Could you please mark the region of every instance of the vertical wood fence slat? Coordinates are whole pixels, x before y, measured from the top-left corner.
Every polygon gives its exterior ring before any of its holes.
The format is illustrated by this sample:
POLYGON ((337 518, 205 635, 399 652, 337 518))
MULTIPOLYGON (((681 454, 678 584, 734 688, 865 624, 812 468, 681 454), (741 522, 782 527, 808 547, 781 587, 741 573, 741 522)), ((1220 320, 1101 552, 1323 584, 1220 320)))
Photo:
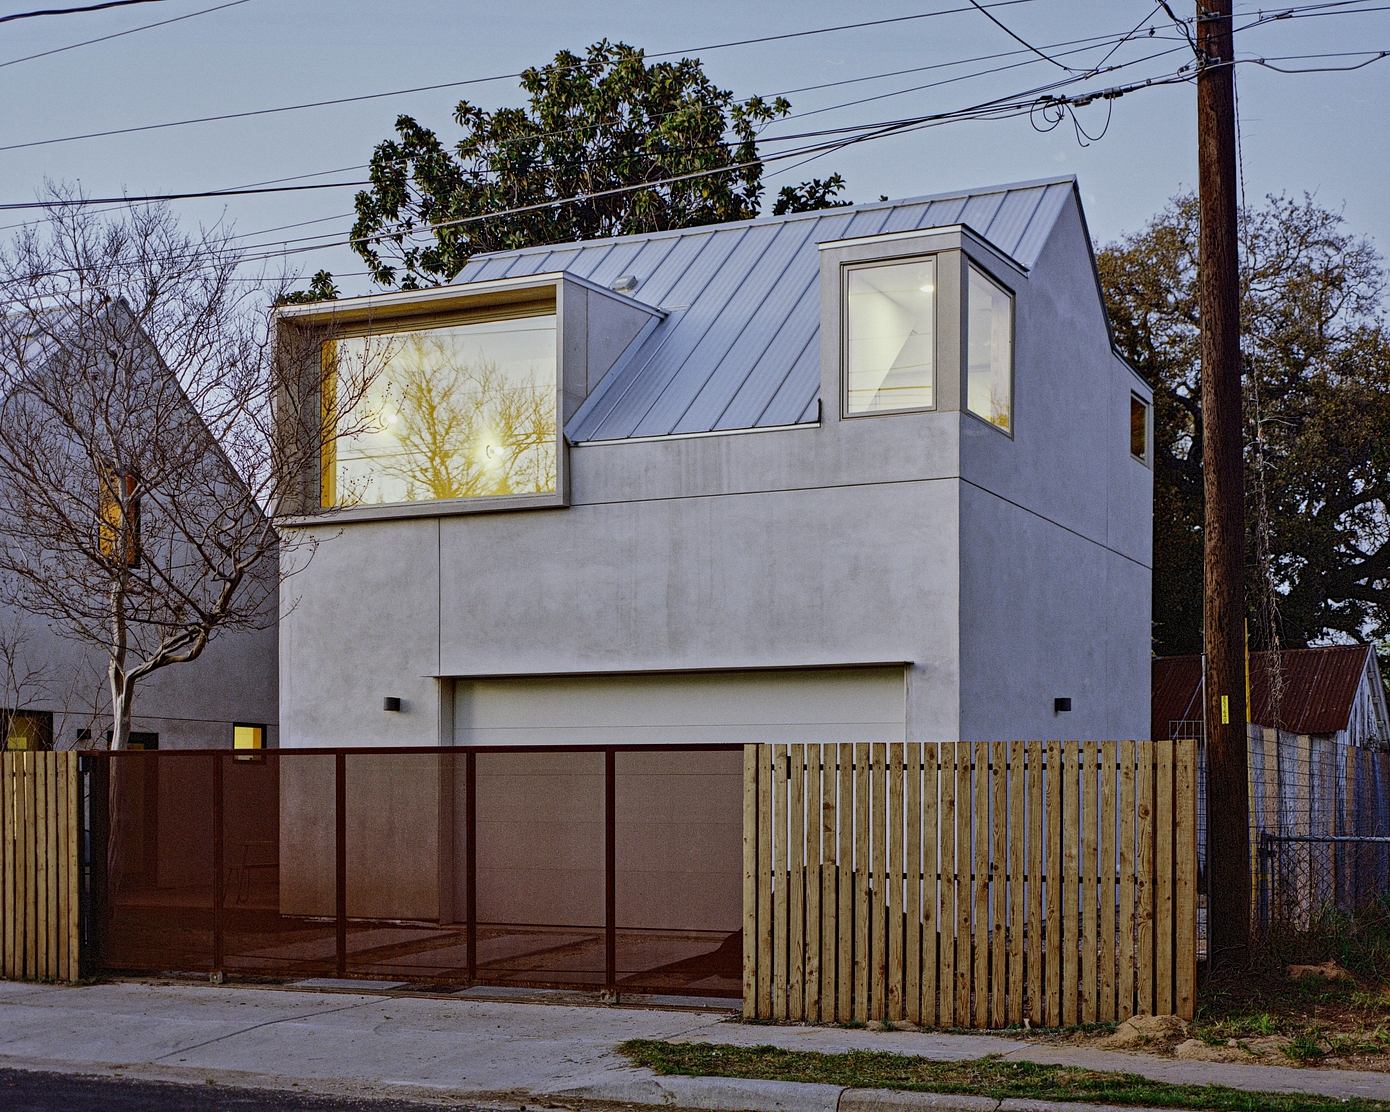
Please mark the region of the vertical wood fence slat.
POLYGON ((1063 824, 1062 841, 1063 863, 1062 887, 1063 913, 1062 951, 1063 950, 1061 1020, 1064 1025, 1074 1025, 1079 1019, 1079 968, 1080 954, 1078 944, 1080 883, 1079 876, 1079 766, 1080 751, 1078 745, 1068 744, 1064 749, 1062 766, 1063 824))
POLYGON ((838 860, 836 850, 837 826, 837 763, 835 746, 827 744, 821 747, 822 818, 821 833, 822 876, 820 949, 821 989, 821 1022, 831 1022, 837 1018, 835 988, 838 982, 836 961, 837 887, 838 860))
POLYGON ((1008 862, 1007 866, 1008 938, 1006 1023, 1013 1025, 1020 1024, 1023 1019, 1024 971, 1025 851, 1024 792, 1025 784, 1024 747, 1020 741, 1013 741, 1009 748, 1006 783, 1008 822, 1008 862))
POLYGON ((903 976, 905 940, 904 889, 904 843, 905 829, 903 809, 904 777, 903 744, 895 743, 887 747, 888 806, 887 821, 887 872, 883 906, 887 915, 887 1016, 891 1019, 905 1019, 903 976))
POLYGON ((922 770, 922 831, 923 837, 922 860, 923 882, 922 959, 922 1024, 931 1025, 937 1022, 940 915, 938 897, 938 877, 940 869, 940 837, 938 823, 939 790, 938 779, 938 747, 932 743, 921 746, 922 770))
POLYGON ((1028 867, 1026 890, 1028 912, 1027 936, 1028 952, 1028 1012, 1031 1023, 1037 1027, 1044 1023, 1043 941, 1044 925, 1043 860, 1043 744, 1034 744, 1027 747, 1027 781, 1028 803, 1027 835, 1028 867))
POLYGON ((989 798, 990 751, 987 743, 977 743, 974 747, 973 768, 974 772, 972 824, 974 854, 972 915, 973 923, 973 986, 974 1026, 989 1027, 989 873, 990 867, 989 798))
POLYGON ((955 807, 956 829, 956 870, 955 874, 956 898, 955 1014, 957 1024, 970 1027, 972 1021, 971 974, 972 965, 971 924, 973 862, 972 843, 972 777, 974 756, 972 744, 957 744, 956 755, 956 788, 955 807))
POLYGON ((904 901, 905 925, 905 975, 906 1019, 919 1025, 922 1021, 923 970, 922 966, 924 926, 932 921, 923 904, 923 879, 922 834, 924 811, 922 786, 923 747, 922 743, 909 743, 905 749, 904 760, 906 781, 905 788, 906 850, 905 854, 906 888, 904 901))
POLYGON ((1119 874, 1120 879, 1119 910, 1118 1003, 1116 1019, 1123 1020, 1135 1014, 1135 966, 1136 954, 1135 885, 1136 870, 1135 849, 1136 790, 1135 779, 1135 742, 1125 741, 1120 744, 1120 764, 1118 789, 1120 817, 1119 874))
POLYGON ((772 851, 772 841, 774 817, 772 811, 772 782, 775 765, 774 747, 760 744, 756 747, 758 754, 758 810, 759 818, 758 847, 758 928, 757 932, 759 968, 758 977, 758 1017, 768 1018, 772 1016, 773 989, 772 985, 773 957, 773 898, 772 879, 774 874, 772 851))
POLYGON ((743 907, 742 927, 743 971, 742 982, 743 1002, 742 1011, 744 1018, 751 1019, 757 1014, 759 1002, 758 979, 763 967, 757 958, 760 935, 758 916, 761 886, 758 865, 758 843, 763 825, 758 808, 758 745, 746 744, 743 751, 743 824, 742 839, 743 861, 743 907))
POLYGON ((1154 742, 1156 754, 1155 847, 1155 998, 1154 1002, 1155 1014, 1169 1014, 1173 1013, 1174 991, 1173 919, 1174 903, 1173 880, 1174 810, 1173 783, 1174 761, 1173 743, 1170 739, 1154 742))
POLYGON ((989 946, 990 952, 990 1026, 1005 1027, 1005 988, 1008 922, 1006 896, 1007 828, 1007 798, 1006 794, 1007 750, 1004 742, 995 742, 991 747, 991 805, 990 809, 991 855, 989 872, 990 894, 989 946))
POLYGON ((1044 869, 1047 904, 1045 926, 1047 946, 1045 960, 1046 991, 1043 1023, 1050 1025, 1062 1023, 1061 1010, 1062 991, 1061 968, 1063 952, 1062 939, 1062 839, 1063 835, 1061 743, 1055 740, 1048 743, 1044 778, 1046 790, 1046 859, 1044 869))
POLYGON ((772 884, 774 896, 772 931, 772 1012, 774 1019, 787 1020, 787 934, 789 903, 787 880, 787 801, 789 776, 786 744, 777 744, 772 747, 773 756, 771 792, 772 848, 771 856, 773 875, 772 884))
POLYGON ((1100 852, 1099 875, 1100 993, 1098 1019, 1104 1022, 1116 1020, 1116 950, 1117 936, 1116 917, 1118 864, 1116 856, 1116 840, 1117 830, 1116 807, 1117 748, 1115 743, 1107 741, 1100 746, 1100 852))
MULTIPOLYGON (((1195 1008, 1196 934, 1196 748, 1192 741, 1051 743, 887 743, 751 745, 744 749, 744 1012, 751 1018, 819 1022, 875 1019, 947 1026, 995 1027, 1029 1018, 1043 1026, 1123 1019, 1137 1012, 1172 1012, 1190 1018, 1195 1008)), ((45 929, 76 910, 65 894, 75 859, 76 774, 49 757, 18 755, 0 762, 0 887, 6 919, 1 952, 8 964, 12 950, 25 975, 64 975, 76 956, 45 929)))
POLYGON ((1087 741, 1082 752, 1080 832, 1081 852, 1081 925, 1079 937, 1081 949, 1080 987, 1081 993, 1080 1013, 1082 1022, 1093 1023, 1097 1015, 1099 981, 1097 964, 1099 941, 1097 935, 1097 860, 1099 825, 1097 809, 1098 767, 1096 742, 1087 741))
POLYGON ((1154 1005, 1154 886, 1152 881, 1155 862, 1154 813, 1154 750, 1152 744, 1136 744, 1137 765, 1135 818, 1136 828, 1136 1007, 1138 1014, 1152 1014, 1154 1005))
POLYGON ((886 810, 887 766, 886 745, 874 744, 869 747, 871 755, 869 768, 871 808, 869 812, 869 841, 871 846, 870 913, 869 957, 870 963, 869 1009, 871 1018, 882 1019, 886 1017, 887 937, 887 845, 889 834, 886 810))
POLYGON ((872 865, 870 838, 870 792, 872 749, 868 743, 856 743, 854 749, 855 797, 854 872, 854 953, 852 1017, 863 1022, 869 1020, 870 942, 870 910, 869 906, 872 865))
POLYGON ((788 838, 787 864, 789 916, 788 923, 788 1017, 799 1022, 805 1018, 804 978, 805 960, 804 902, 805 798, 805 745, 795 744, 787 747, 788 773, 787 782, 788 838))
POLYGON ((806 796, 805 813, 805 862, 803 873, 805 900, 804 973, 803 990, 805 1019, 810 1022, 820 1021, 820 904, 822 863, 821 848, 823 817, 821 758, 821 745, 803 746, 805 770, 804 779, 806 796))
POLYGON ((853 1019, 853 931, 853 833, 855 829, 853 766, 853 747, 848 744, 839 744, 838 749, 838 864, 838 921, 836 1017, 841 1022, 853 1019))
POLYGON ((1194 745, 1184 744, 1178 747, 1174 801, 1176 816, 1175 850, 1176 858, 1175 926, 1176 995, 1175 1010, 1180 1016, 1189 1017, 1196 1013, 1196 873, 1197 867, 1196 844, 1196 751, 1194 745))
POLYGON ((936 870, 938 875, 940 895, 939 920, 939 952, 938 999, 939 1025, 945 1027, 955 1026, 955 934, 956 922, 955 801, 956 770, 958 745, 946 743, 938 747, 939 769, 940 813, 936 870))

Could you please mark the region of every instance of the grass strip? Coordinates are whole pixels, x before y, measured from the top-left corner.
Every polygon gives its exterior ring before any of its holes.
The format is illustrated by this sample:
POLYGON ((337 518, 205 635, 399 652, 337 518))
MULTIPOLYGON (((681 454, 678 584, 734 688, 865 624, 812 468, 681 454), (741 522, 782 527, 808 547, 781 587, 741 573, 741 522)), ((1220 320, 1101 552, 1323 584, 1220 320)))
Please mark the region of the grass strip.
POLYGON ((1132 1073, 1102 1071, 1008 1060, 993 1056, 967 1061, 941 1061, 877 1051, 826 1053, 783 1049, 765 1045, 750 1047, 631 1039, 617 1048, 635 1064, 664 1075, 711 1076, 829 1084, 846 1087, 891 1089, 984 1096, 995 1099, 1022 1098, 1058 1102, 1087 1102, 1224 1112, 1390 1112, 1390 1102, 1295 1093, 1250 1092, 1216 1085, 1169 1084, 1132 1073))

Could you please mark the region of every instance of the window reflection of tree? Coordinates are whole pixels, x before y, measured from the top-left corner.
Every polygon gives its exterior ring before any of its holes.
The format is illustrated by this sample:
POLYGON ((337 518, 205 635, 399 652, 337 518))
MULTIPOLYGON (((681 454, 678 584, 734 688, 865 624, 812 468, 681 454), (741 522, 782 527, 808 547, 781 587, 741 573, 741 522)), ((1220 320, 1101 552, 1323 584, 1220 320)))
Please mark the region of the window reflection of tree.
POLYGON ((501 370, 493 360, 463 363, 446 339, 416 335, 409 338, 394 362, 389 401, 382 415, 384 430, 400 444, 400 450, 379 462, 379 473, 404 482, 406 500, 445 499, 547 492, 555 489, 555 400, 553 387, 518 380, 501 370))

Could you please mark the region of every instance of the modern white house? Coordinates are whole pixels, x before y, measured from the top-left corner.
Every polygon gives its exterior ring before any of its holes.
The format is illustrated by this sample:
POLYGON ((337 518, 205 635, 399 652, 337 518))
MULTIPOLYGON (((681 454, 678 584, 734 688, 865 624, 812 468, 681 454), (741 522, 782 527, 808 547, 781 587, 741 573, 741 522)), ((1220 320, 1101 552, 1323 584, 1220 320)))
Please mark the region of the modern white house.
POLYGON ((284 746, 749 742, 1149 736, 1152 491, 1151 392, 1113 347, 1076 182, 1062 178, 733 223, 475 256, 448 286, 279 309, 281 340, 295 339, 325 418, 353 429, 328 441, 295 502, 279 507, 282 529, 317 542, 314 558, 282 587, 279 657, 280 738, 284 746))
MULTIPOLYGON (((170 516, 156 491, 143 495, 132 483, 132 473, 111 467, 103 474, 63 437, 70 421, 84 420, 86 398, 72 398, 72 412, 54 416, 54 390, 28 388, 28 383, 66 381, 77 373, 52 371, 67 352, 82 351, 78 364, 112 336, 120 336, 121 361, 145 365, 160 382, 159 388, 127 391, 124 405, 90 404, 92 424, 161 420, 167 430, 182 424, 206 464, 184 489, 195 490, 211 475, 217 482, 235 473, 149 338, 129 314, 107 334, 79 336, 81 328, 98 331, 125 307, 118 304, 85 314, 83 322, 35 321, 30 343, 0 352, 0 420, 35 423, 34 451, 47 453, 55 495, 53 516, 71 522, 86 514, 91 520, 90 540, 75 544, 65 581, 76 583, 85 559, 94 586, 86 609, 75 591, 70 613, 83 612, 85 629, 103 630, 107 601, 92 565, 96 552, 137 565, 159 564, 171 592, 195 590, 189 567, 160 540, 178 531, 164 527, 170 516), (133 412, 145 401, 155 413, 133 412), (128 503, 113 493, 123 483, 128 503)), ((267 568, 258 605, 264 620, 216 632, 198 658, 155 671, 137 684, 129 745, 137 749, 259 748, 277 744, 277 597, 263 591, 279 577, 267 568)), ((111 723, 106 654, 51 615, 32 612, 0 576, 0 749, 105 749, 111 723)), ((0 468, 0 514, 7 513, 26 488, 0 468)), ((149 629, 139 629, 142 607, 130 603, 129 643, 137 654, 149 629)), ((178 508, 190 530, 200 516, 217 521, 219 509, 210 502, 206 514, 190 513, 191 496, 178 508)), ((2 527, 4 544, 28 526, 26 518, 14 517, 19 525, 2 527)), ((93 375, 92 392, 99 400, 108 383, 119 377, 93 375)), ((50 536, 34 546, 50 555, 59 544, 50 536)))

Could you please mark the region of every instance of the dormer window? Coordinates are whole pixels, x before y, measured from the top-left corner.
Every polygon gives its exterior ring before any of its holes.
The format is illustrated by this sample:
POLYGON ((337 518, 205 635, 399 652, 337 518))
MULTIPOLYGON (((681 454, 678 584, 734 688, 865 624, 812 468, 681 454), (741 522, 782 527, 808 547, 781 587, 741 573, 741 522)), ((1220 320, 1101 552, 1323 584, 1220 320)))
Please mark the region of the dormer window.
POLYGON ((321 466, 321 504, 324 508, 554 494, 557 490, 558 404, 557 373, 557 316, 553 302, 514 308, 508 314, 430 320, 428 326, 365 329, 324 343, 326 422, 338 435, 326 443, 321 466))
POLYGON ((845 382, 844 413, 849 416, 932 408, 935 404, 936 290, 936 259, 928 258, 856 266, 845 268, 845 382))

